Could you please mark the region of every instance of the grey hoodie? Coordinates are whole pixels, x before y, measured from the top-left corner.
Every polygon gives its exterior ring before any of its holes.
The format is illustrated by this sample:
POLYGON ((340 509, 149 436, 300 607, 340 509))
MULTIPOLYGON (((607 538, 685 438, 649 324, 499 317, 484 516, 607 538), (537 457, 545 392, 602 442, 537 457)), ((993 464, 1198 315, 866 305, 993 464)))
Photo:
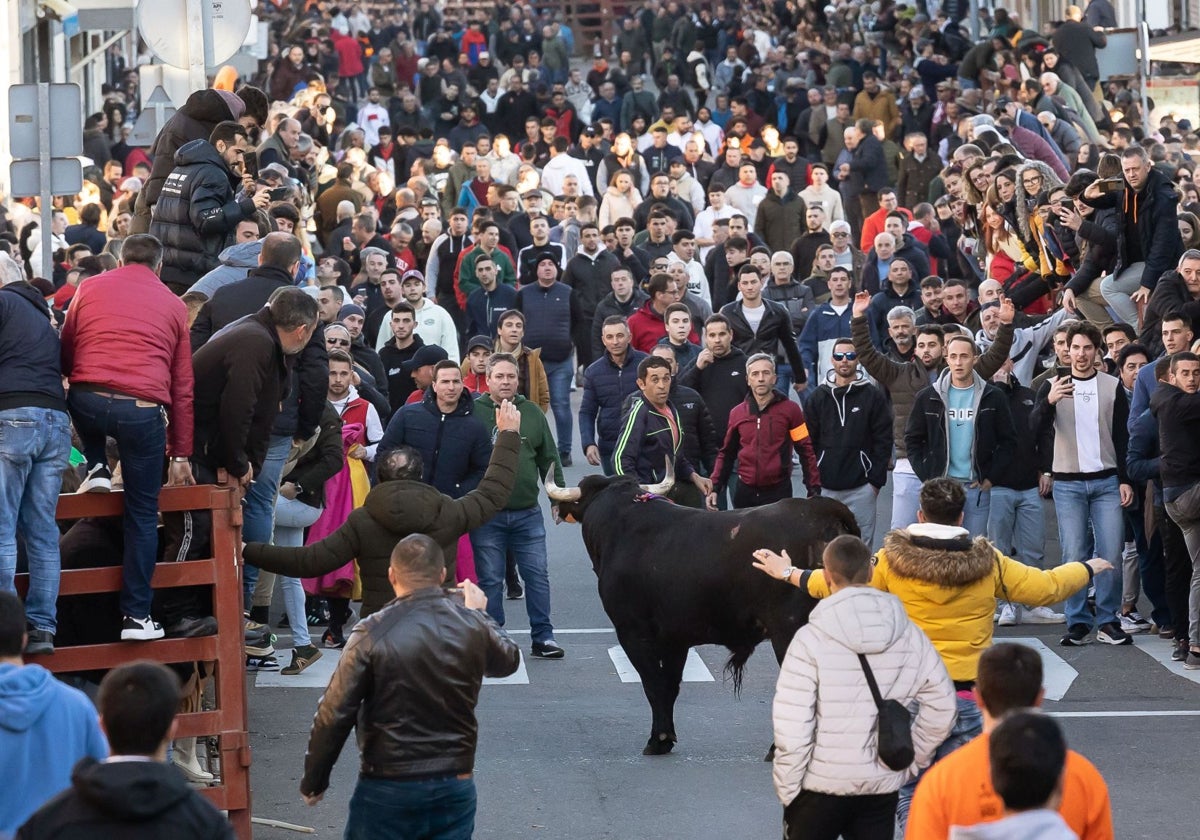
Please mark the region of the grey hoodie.
POLYGON ((1015 814, 997 821, 968 827, 962 826, 952 826, 948 840, 1079 840, 1078 835, 1074 833, 1057 812, 1046 809, 1039 809, 1015 814))
POLYGON ((220 265, 207 273, 188 289, 188 291, 202 293, 210 300, 219 288, 244 279, 250 270, 258 266, 262 245, 261 239, 250 242, 236 243, 225 248, 219 255, 220 265))

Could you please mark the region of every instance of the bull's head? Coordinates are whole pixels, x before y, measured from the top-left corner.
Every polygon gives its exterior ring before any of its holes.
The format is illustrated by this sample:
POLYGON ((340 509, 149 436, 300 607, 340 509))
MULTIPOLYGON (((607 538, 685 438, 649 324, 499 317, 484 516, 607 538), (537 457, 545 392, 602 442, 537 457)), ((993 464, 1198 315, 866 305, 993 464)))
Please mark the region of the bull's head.
POLYGON ((668 456, 663 481, 655 484, 638 484, 632 479, 626 476, 606 476, 592 475, 586 476, 577 487, 569 488, 558 487, 554 481, 553 470, 549 471, 545 479, 546 492, 553 505, 557 521, 570 522, 582 522, 583 514, 591 500, 603 489, 619 484, 626 484, 639 487, 643 492, 658 495, 664 495, 670 491, 674 484, 674 463, 668 456))

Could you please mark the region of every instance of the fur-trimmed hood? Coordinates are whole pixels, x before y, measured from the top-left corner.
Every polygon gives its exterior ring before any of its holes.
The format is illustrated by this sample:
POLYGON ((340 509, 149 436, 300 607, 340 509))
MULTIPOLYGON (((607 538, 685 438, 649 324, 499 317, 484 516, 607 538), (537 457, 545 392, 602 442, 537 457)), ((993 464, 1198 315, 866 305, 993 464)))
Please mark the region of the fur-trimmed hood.
POLYGON ((883 546, 891 571, 897 575, 927 582, 950 590, 974 583, 988 576, 996 567, 996 553, 994 547, 984 538, 971 539, 968 532, 960 527, 918 523, 903 529, 893 530, 887 534, 883 546))

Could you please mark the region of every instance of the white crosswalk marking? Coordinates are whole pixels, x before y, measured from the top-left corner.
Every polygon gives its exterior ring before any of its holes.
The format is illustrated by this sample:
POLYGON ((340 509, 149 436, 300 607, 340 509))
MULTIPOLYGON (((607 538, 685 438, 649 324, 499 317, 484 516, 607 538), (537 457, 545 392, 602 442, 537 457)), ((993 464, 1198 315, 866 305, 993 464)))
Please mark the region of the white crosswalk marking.
POLYGON ((1034 649, 1039 653, 1043 664, 1043 682, 1046 700, 1061 701, 1078 675, 1077 671, 1056 653, 1039 639, 1032 637, 1007 637, 996 641, 1017 643, 1034 649))
POLYGON ((1171 661, 1171 654, 1173 650, 1173 641, 1144 634, 1135 637, 1134 646, 1157 661, 1174 674, 1190 681, 1200 684, 1200 671, 1184 669, 1182 662, 1171 661))
POLYGON ((484 678, 483 685, 529 685, 529 678, 523 654, 520 654, 520 659, 518 668, 511 676, 500 678, 484 678))
MULTIPOLYGON (((322 649, 322 657, 298 675, 284 675, 279 671, 257 671, 255 685, 260 688, 326 688, 340 658, 341 651, 336 649, 322 649)), ((292 650, 277 649, 276 656, 282 669, 292 662, 292 650)))
MULTIPOLYGON (((623 683, 637 683, 641 681, 636 670, 621 646, 617 645, 609 648, 608 653, 616 669, 617 674, 623 683)), ((682 682, 714 682, 713 677, 695 650, 688 651, 682 678, 682 682)))

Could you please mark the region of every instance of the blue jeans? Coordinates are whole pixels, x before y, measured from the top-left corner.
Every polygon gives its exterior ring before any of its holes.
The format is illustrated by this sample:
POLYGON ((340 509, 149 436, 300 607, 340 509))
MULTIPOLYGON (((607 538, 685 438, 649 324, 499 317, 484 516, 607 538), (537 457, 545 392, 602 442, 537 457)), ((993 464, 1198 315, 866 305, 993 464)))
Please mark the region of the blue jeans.
MULTIPOLYGON (((299 547, 303 545, 304 529, 317 521, 322 511, 321 507, 313 507, 298 500, 278 496, 276 503, 273 542, 276 546, 299 547)), ((311 644, 305 607, 305 593, 299 578, 280 575, 279 580, 294 647, 303 647, 311 644)))
POLYGON ((70 419, 65 412, 46 408, 24 407, 0 411, 0 590, 15 593, 14 578, 17 565, 17 532, 23 537, 30 578, 25 605, 26 618, 36 629, 54 632, 56 628, 56 608, 61 569, 55 513, 63 475, 68 466, 71 446, 70 419))
POLYGON ((991 490, 983 490, 976 484, 969 482, 962 482, 966 495, 962 525, 970 534, 972 538, 986 535, 989 517, 991 490))
POLYGON ((343 840, 470 840, 473 834, 477 804, 475 784, 472 778, 459 779, 452 775, 428 780, 406 781, 360 777, 352 796, 343 840))
POLYGON ((890 529, 901 529, 906 528, 917 521, 917 511, 919 507, 919 495, 922 484, 921 480, 913 473, 894 470, 892 474, 893 491, 892 496, 892 513, 890 525, 890 529))
POLYGON ((550 618, 550 591, 543 515, 539 506, 521 510, 501 510, 488 522, 471 532, 471 538, 479 583, 488 600, 487 611, 501 627, 505 623, 503 590, 506 553, 511 549, 525 587, 525 600, 531 628, 532 642, 543 642, 553 638, 553 628, 550 618))
MULTIPOLYGON (((1095 555, 1109 561, 1117 569, 1121 567, 1124 538, 1124 527, 1118 480, 1116 476, 1104 479, 1083 481, 1055 481, 1053 491, 1063 563, 1090 559, 1089 548, 1094 543, 1095 555)), ((1122 576, 1117 571, 1098 574, 1094 579, 1096 591, 1096 612, 1094 620, 1087 607, 1087 588, 1082 588, 1066 600, 1067 626, 1083 625, 1089 628, 1117 621, 1122 595, 1122 576)))
MULTIPOLYGON (((243 541, 269 543, 273 537, 275 507, 282 470, 292 446, 292 437, 272 435, 264 462, 247 489, 243 502, 243 541)), ((248 610, 258 577, 259 569, 246 563, 243 569, 243 584, 245 605, 248 610)))
POLYGON ((776 368, 777 382, 775 388, 790 398, 794 397, 792 386, 794 381, 792 367, 788 364, 777 364, 776 368))
POLYGON ((69 405, 89 469, 98 464, 106 464, 106 436, 115 438, 119 450, 124 492, 124 550, 120 606, 123 616, 144 619, 150 615, 152 596, 151 582, 157 558, 158 496, 162 486, 166 444, 166 418, 164 408, 128 399, 117 399, 73 387, 69 396, 69 405))
POLYGON ((1043 568, 1045 529, 1042 500, 1036 487, 1026 490, 1018 490, 1002 487, 992 487, 989 516, 987 526, 987 537, 1001 552, 1028 566, 1043 568))
POLYGON ((569 358, 560 362, 543 361, 548 381, 551 408, 554 414, 557 446, 560 455, 570 455, 572 448, 573 420, 570 404, 570 389, 574 375, 574 365, 572 360, 569 358))
MULTIPOLYGON (((973 698, 958 695, 956 699, 957 709, 956 718, 949 735, 935 751, 933 763, 937 762, 982 733, 983 722, 982 713, 973 698)), ((907 817, 915 789, 928 768, 923 768, 915 779, 909 782, 900 789, 896 813, 898 822, 902 829, 906 826, 907 817)))

